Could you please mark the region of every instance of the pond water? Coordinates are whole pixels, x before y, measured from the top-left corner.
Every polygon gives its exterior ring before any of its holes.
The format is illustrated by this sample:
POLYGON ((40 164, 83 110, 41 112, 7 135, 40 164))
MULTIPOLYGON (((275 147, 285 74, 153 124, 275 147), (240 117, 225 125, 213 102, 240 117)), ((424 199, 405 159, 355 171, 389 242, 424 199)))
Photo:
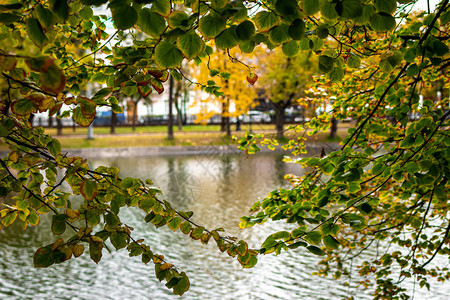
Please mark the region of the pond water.
MULTIPOLYGON (((282 229, 286 225, 270 223, 243 230, 238 229, 239 217, 247 214, 249 208, 259 197, 263 197, 272 190, 286 184, 283 178, 286 173, 301 175, 303 171, 300 166, 284 163, 280 154, 262 154, 248 158, 244 155, 213 155, 174 157, 154 157, 90 159, 90 164, 94 167, 101 165, 112 165, 120 168, 122 176, 132 176, 151 179, 164 190, 163 198, 170 200, 175 208, 194 211, 193 221, 209 228, 224 227, 228 234, 246 240, 251 247, 257 248, 271 232, 282 229)), ((155 252, 165 255, 167 261, 173 263, 189 275, 192 287, 181 299, 339 299, 353 296, 357 299, 370 299, 370 290, 365 291, 352 285, 346 286, 343 282, 311 275, 316 269, 317 257, 300 248, 294 251, 285 252, 278 256, 270 255, 260 257, 257 265, 251 269, 242 269, 237 261, 220 252, 214 244, 203 245, 198 241, 193 241, 180 232, 174 233, 166 227, 155 230, 153 225, 141 222, 144 213, 136 209, 122 210, 119 215, 134 228, 134 237, 145 238, 155 252)), ((152 264, 143 265, 138 258, 129 258, 125 250, 110 254, 105 251, 98 266, 85 254, 80 257, 46 269, 34 269, 32 261, 34 250, 53 241, 48 219, 42 219, 38 230, 32 228, 24 231, 16 225, 0 232, 0 299, 180 299, 176 296, 155 278, 152 264)), ((449 287, 443 289, 438 287, 427 293, 424 289, 415 288, 415 299, 448 299, 449 287)))

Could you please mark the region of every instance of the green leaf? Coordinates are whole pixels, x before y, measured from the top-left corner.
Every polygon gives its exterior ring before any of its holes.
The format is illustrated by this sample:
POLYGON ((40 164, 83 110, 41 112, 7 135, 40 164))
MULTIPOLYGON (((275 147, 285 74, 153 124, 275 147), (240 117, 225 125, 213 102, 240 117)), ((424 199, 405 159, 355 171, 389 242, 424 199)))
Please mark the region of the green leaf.
POLYGON ((138 20, 138 26, 146 33, 153 37, 157 38, 163 33, 166 28, 166 22, 164 18, 160 15, 154 12, 147 8, 143 8, 139 13, 138 20))
POLYGON ((113 89, 109 87, 108 87, 100 89, 97 93, 96 91, 95 95, 92 98, 93 101, 101 99, 108 99, 113 93, 113 89))
POLYGON ((151 1, 152 5, 151 10, 163 16, 167 16, 170 14, 171 8, 171 4, 170 0, 155 0, 151 1))
POLYGON ((340 16, 344 18, 353 19, 360 17, 362 14, 362 5, 361 0, 343 0, 340 2, 338 2, 335 9, 340 16))
POLYGON ((344 69, 341 67, 334 67, 328 75, 329 75, 330 80, 334 82, 338 82, 342 80, 344 77, 344 69))
POLYGON ((152 207, 153 207, 156 202, 156 200, 152 197, 146 197, 139 201, 139 206, 143 211, 148 212, 149 212, 152 207))
POLYGON ((357 18, 356 18, 355 22, 360 25, 365 25, 369 22, 376 12, 376 9, 374 5, 369 4, 363 6, 361 15, 357 18))
POLYGON ((0 124, 0 137, 5 137, 9 134, 9 130, 2 124, 0 124))
POLYGON ((255 255, 250 255, 250 258, 246 264, 242 265, 243 268, 250 268, 254 267, 257 263, 257 259, 255 255))
POLYGON ((120 6, 113 9, 112 10, 112 17, 115 25, 117 29, 121 30, 125 30, 130 28, 132 27, 137 23, 138 19, 138 14, 135 8, 131 6, 120 6))
POLYGON ((318 11, 319 13, 320 5, 320 1, 316 0, 303 0, 303 4, 302 6, 304 11, 306 15, 310 16, 316 14, 318 11))
POLYGON ((395 28, 396 24, 395 18, 387 13, 381 12, 376 14, 371 18, 370 24, 372 27, 376 32, 386 32, 391 31, 395 28))
POLYGON ((333 20, 339 17, 339 16, 336 10, 336 7, 339 2, 337 1, 322 1, 321 0, 322 4, 320 8, 320 11, 323 17, 330 20, 333 20))
POLYGON ((419 171, 420 171, 420 167, 418 163, 416 162, 408 162, 405 166, 405 171, 409 173, 409 174, 413 174, 419 171))
POLYGON ((438 40, 436 40, 432 42, 432 46, 434 54, 437 56, 442 56, 446 55, 449 51, 449 47, 444 43, 438 40))
POLYGON ((311 231, 306 234, 305 239, 308 243, 315 244, 319 244, 321 242, 322 238, 322 234, 318 231, 311 231))
POLYGON ((315 30, 316 35, 321 39, 324 39, 328 37, 329 31, 328 26, 324 24, 320 24, 322 25, 317 26, 315 30))
POLYGON ((84 179, 80 187, 80 191, 84 198, 89 201, 89 200, 93 200, 97 195, 98 194, 98 190, 96 182, 88 179, 84 179))
POLYGON ((254 25, 251 21, 247 20, 239 24, 236 28, 236 33, 239 40, 244 41, 251 39, 251 37, 255 34, 256 30, 254 25))
POLYGON ((295 19, 291 24, 288 29, 288 33, 291 38, 295 40, 299 40, 304 37, 305 29, 305 24, 303 20, 298 18, 299 19, 295 19))
POLYGON ((180 227, 181 223, 181 219, 178 217, 173 218, 168 224, 168 226, 171 230, 175 231, 180 227))
POLYGON ((16 219, 18 215, 18 212, 16 211, 12 211, 14 212, 10 212, 2 219, 1 224, 5 226, 6 227, 10 226, 16 219))
POLYGON ((289 57, 292 57, 298 54, 300 50, 299 46, 297 41, 292 40, 282 45, 282 50, 283 54, 289 57))
POLYGON ((37 5, 35 10, 36 16, 42 26, 48 31, 55 22, 55 20, 53 12, 39 4, 40 5, 37 5))
POLYGON ((82 126, 86 127, 90 125, 94 119, 95 118, 95 114, 93 115, 87 115, 83 113, 81 107, 77 107, 73 110, 73 114, 72 117, 75 123, 76 123, 82 126))
POLYGON ((277 0, 275 6, 276 10, 282 15, 288 16, 290 15, 294 15, 298 13, 298 8, 297 1, 295 0, 277 0))
POLYGON ((269 41, 275 45, 278 45, 287 42, 291 39, 288 32, 289 28, 288 25, 284 24, 280 24, 280 25, 273 27, 269 32, 269 41))
POLYGON ((108 226, 112 228, 115 228, 118 224, 119 226, 120 221, 119 217, 114 213, 112 212, 108 212, 105 216, 105 221, 108 226))
POLYGON ((333 71, 334 60, 335 62, 334 58, 325 55, 321 55, 320 57, 319 55, 319 70, 325 73, 330 72, 332 69, 333 71))
POLYGON ((180 226, 180 230, 185 234, 186 234, 190 233, 192 228, 191 224, 187 221, 184 221, 180 226))
POLYGON ((20 116, 24 116, 34 112, 36 112, 36 108, 35 108, 33 103, 31 100, 24 98, 25 99, 20 99, 13 102, 11 106, 11 109, 13 113, 20 116))
POLYGON ((366 214, 370 214, 373 210, 372 206, 368 203, 367 202, 362 204, 359 207, 360 210, 366 214))
POLYGON ((223 8, 228 4, 229 0, 211 0, 210 3, 211 1, 211 6, 216 9, 221 9, 223 8))
POLYGON ((340 245, 339 241, 334 238, 334 237, 330 235, 327 235, 323 237, 323 243, 328 249, 335 250, 339 249, 339 245, 340 245))
POLYGON ((128 235, 126 234, 127 233, 114 231, 114 232, 111 233, 110 240, 114 247, 118 250, 126 247, 128 244, 127 239, 128 241, 128 235))
POLYGON ((350 54, 346 62, 348 67, 355 68, 359 68, 361 62, 361 58, 360 57, 356 55, 350 54))
POLYGON ((155 53, 155 60, 159 67, 166 69, 167 68, 175 68, 180 66, 183 59, 183 54, 176 46, 176 45, 166 41, 162 41, 156 46, 155 53))
POLYGON ((254 21, 260 32, 261 31, 266 31, 278 24, 279 20, 277 16, 274 13, 266 11, 261 11, 256 14, 254 21))
POLYGON ((198 240, 201 236, 204 230, 204 227, 200 226, 201 227, 197 227, 193 230, 192 231, 190 235, 192 239, 198 240))
POLYGON ((221 32, 225 30, 226 26, 226 19, 221 17, 218 15, 207 15, 200 19, 199 24, 199 30, 202 35, 206 38, 213 38, 220 34, 221 32))
POLYGON ((244 53, 252 53, 256 45, 254 41, 252 40, 247 40, 249 41, 244 41, 239 44, 239 46, 240 50, 244 53))
POLYGON ((238 245, 236 249, 238 255, 243 256, 247 254, 248 250, 248 246, 246 242, 241 240, 241 241, 238 242, 238 245))
POLYGON ((55 139, 53 139, 47 144, 47 148, 49 151, 53 156, 57 156, 61 151, 61 145, 59 141, 55 139))
POLYGON ((48 43, 48 39, 44 32, 42 27, 38 20, 34 18, 31 17, 26 20, 26 27, 27 33, 32 42, 37 46, 41 48, 48 43))
POLYGON ((15 22, 17 22, 21 20, 21 19, 22 18, 17 15, 9 13, 0 13, 0 23, 2 24, 9 25, 15 22))
POLYGON ((101 242, 97 242, 91 241, 90 244, 89 249, 90 257, 94 262, 98 263, 101 259, 102 255, 103 243, 101 242))
POLYGON ((67 0, 49 0, 51 9, 60 20, 64 22, 69 18, 70 8, 67 0))
POLYGON ((417 64, 413 63, 415 64, 411 64, 408 68, 406 74, 408 75, 406 76, 412 77, 418 75, 419 71, 419 69, 417 65, 417 64))
POLYGON ((375 7, 379 10, 378 11, 387 13, 388 14, 392 14, 396 11, 397 7, 397 1, 395 0, 374 0, 375 7))
POLYGON ((64 214, 58 214, 52 216, 52 220, 51 229, 54 235, 59 235, 65 232, 66 228, 66 224, 67 216, 64 214))
POLYGON ((319 248, 315 246, 311 245, 307 247, 306 247, 310 252, 316 255, 321 256, 325 255, 325 252, 319 248))
POLYGON ((189 288, 190 287, 190 283, 188 278, 184 272, 183 271, 180 275, 181 278, 173 288, 173 293, 180 296, 184 294, 189 288))
POLYGON ((234 26, 228 28, 215 38, 215 43, 217 48, 222 49, 232 48, 238 45, 239 41, 236 32, 236 27, 234 26))
POLYGON ((128 81, 121 84, 121 90, 125 95, 130 97, 138 93, 138 87, 136 82, 132 81, 128 81))
POLYGON ((33 257, 33 262, 35 267, 38 268, 46 268, 50 266, 55 263, 54 262, 52 256, 52 249, 51 245, 49 246, 38 248, 33 257))
POLYGON ((93 15, 93 11, 91 7, 89 6, 84 6, 78 13, 81 18, 85 20, 89 20, 93 15))
POLYGON ((184 34, 177 39, 177 45, 179 49, 188 60, 192 59, 203 53, 204 50, 206 46, 203 40, 194 32, 190 33, 188 33, 184 34))

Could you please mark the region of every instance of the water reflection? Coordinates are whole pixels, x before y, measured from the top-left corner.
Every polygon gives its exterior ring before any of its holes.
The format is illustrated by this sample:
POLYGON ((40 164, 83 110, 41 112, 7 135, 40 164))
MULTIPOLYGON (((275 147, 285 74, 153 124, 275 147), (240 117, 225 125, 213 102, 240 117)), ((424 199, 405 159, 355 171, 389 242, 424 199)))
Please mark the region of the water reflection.
MULTIPOLYGON (((257 248, 269 233, 284 228, 282 224, 267 224, 242 231, 237 228, 239 216, 247 214, 248 209, 258 197, 263 197, 271 190, 286 184, 283 179, 286 172, 300 175, 304 172, 299 166, 283 163, 281 155, 264 154, 251 158, 241 155, 227 156, 223 155, 178 157, 154 157, 99 159, 91 159, 90 164, 94 167, 101 165, 112 165, 120 168, 121 175, 152 179, 164 191, 163 198, 171 201, 176 208, 195 211, 194 221, 209 227, 224 227, 228 233, 248 241, 250 245, 257 248)), ((162 228, 156 231, 152 225, 140 222, 145 214, 135 208, 119 212, 122 219, 135 228, 135 237, 147 239, 155 251, 166 255, 167 260, 174 263, 191 277, 191 290, 181 299, 339 299, 352 295, 359 299, 370 299, 369 292, 360 291, 328 278, 321 278, 310 275, 318 258, 301 250, 284 253, 277 257, 267 256, 261 257, 256 267, 250 270, 242 269, 237 261, 223 254, 212 244, 205 246, 184 236, 181 232, 174 233, 167 228, 162 228)), ((48 269, 33 269, 32 258, 35 249, 52 241, 48 219, 43 218, 39 231, 31 229, 24 232, 17 225, 0 232, 0 299, 180 299, 158 282, 153 273, 152 265, 143 265, 138 258, 129 258, 126 251, 110 254, 106 252, 98 266, 85 255, 48 269)), ((445 290, 442 295, 434 293, 430 299, 445 299, 445 290)), ((425 294, 416 294, 417 299, 427 299, 425 294)))

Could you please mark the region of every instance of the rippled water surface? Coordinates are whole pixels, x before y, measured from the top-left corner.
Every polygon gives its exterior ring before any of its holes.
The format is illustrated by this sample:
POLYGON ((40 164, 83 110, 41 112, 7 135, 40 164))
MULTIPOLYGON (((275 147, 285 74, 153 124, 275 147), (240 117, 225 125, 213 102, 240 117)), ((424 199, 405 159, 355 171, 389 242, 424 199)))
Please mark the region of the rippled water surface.
MULTIPOLYGON (((262 154, 251 158, 241 155, 212 155, 177 157, 152 157, 101 159, 90 159, 91 166, 110 165, 119 167, 123 176, 150 178, 165 191, 163 197, 171 201, 176 208, 194 211, 193 221, 211 228, 224 227, 228 234, 247 240, 250 246, 258 247, 271 232, 283 228, 283 224, 267 224, 244 230, 238 229, 239 217, 247 214, 248 209, 256 200, 276 188, 285 185, 283 177, 286 173, 302 174, 303 170, 299 166, 284 163, 280 154, 262 154)), ((191 240, 179 232, 174 233, 165 227, 156 231, 152 225, 141 222, 144 214, 137 209, 123 210, 119 214, 127 223, 135 228, 134 236, 149 241, 154 251, 165 255, 166 259, 176 265, 190 276, 191 288, 181 299, 341 299, 352 295, 357 299, 370 299, 370 292, 346 286, 341 282, 311 275, 319 259, 315 256, 300 249, 276 256, 271 255, 260 257, 257 265, 251 269, 242 269, 237 261, 220 252, 212 243, 206 246, 191 240)), ((30 229, 24 232, 18 226, 0 230, 0 299, 178 299, 155 278, 152 264, 144 265, 137 259, 129 258, 125 250, 110 254, 105 251, 98 266, 86 255, 46 269, 35 269, 32 262, 33 252, 39 247, 54 241, 49 230, 49 220, 42 219, 38 230, 30 229)), ((416 287, 415 299, 448 299, 449 286, 433 284, 431 294, 416 287)))

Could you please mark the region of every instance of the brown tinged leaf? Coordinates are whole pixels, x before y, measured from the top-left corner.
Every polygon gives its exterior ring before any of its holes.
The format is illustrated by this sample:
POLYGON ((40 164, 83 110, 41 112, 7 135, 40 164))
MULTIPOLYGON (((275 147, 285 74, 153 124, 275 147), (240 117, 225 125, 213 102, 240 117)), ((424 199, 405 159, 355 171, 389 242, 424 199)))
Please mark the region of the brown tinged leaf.
POLYGON ((152 88, 151 87, 147 85, 145 86, 140 86, 140 84, 138 87, 138 91, 140 95, 144 98, 145 98, 151 94, 152 90, 152 88))
POLYGON ((246 78, 248 82, 252 85, 254 85, 258 79, 258 75, 254 74, 255 73, 250 73, 246 78))
POLYGON ((75 258, 76 256, 76 258, 83 254, 85 249, 84 245, 80 244, 76 244, 73 248, 73 254, 75 258))
POLYGON ((163 271, 167 270, 173 267, 174 265, 170 263, 165 263, 161 265, 160 270, 163 271))
POLYGON ((152 79, 151 82, 151 84, 156 91, 160 94, 164 92, 164 88, 161 81, 154 79, 152 79))
POLYGON ((49 114, 51 116, 55 115, 62 107, 63 103, 60 103, 55 105, 50 109, 49 114))
POLYGON ((64 240, 62 238, 58 238, 53 244, 52 246, 52 250, 54 250, 58 248, 59 246, 64 245, 64 240))
POLYGON ((163 72, 159 70, 147 70, 147 72, 157 79, 161 78, 163 76, 163 72))
POLYGON ((123 68, 127 66, 127 64, 122 62, 123 63, 119 63, 115 65, 114 64, 114 69, 119 69, 123 68))

